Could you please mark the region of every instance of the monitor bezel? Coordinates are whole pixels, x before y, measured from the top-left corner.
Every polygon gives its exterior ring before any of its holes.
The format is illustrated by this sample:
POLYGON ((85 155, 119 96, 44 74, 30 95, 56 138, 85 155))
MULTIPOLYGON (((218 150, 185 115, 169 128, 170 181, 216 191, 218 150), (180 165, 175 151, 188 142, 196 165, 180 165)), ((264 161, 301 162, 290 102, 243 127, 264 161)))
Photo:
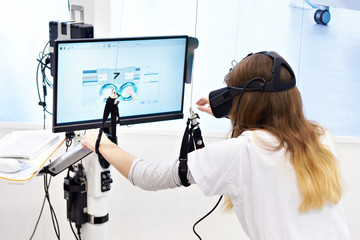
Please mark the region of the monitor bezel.
MULTIPOLYGON (((56 40, 54 45, 55 71, 53 85, 53 117, 52 132, 70 132, 82 130, 93 129, 101 127, 102 120, 101 118, 93 120, 80 121, 63 123, 57 123, 57 98, 58 94, 57 90, 58 80, 58 45, 64 43, 77 43, 120 41, 130 41, 168 39, 185 39, 186 41, 184 62, 182 94, 181 109, 178 111, 164 112, 160 113, 129 117, 120 117, 119 125, 130 125, 142 123, 148 123, 169 120, 182 119, 184 116, 183 112, 184 102, 185 83, 191 83, 191 72, 189 75, 187 72, 191 66, 189 67, 187 63, 191 57, 189 53, 191 54, 191 49, 189 52, 189 36, 185 35, 176 35, 172 36, 160 36, 138 37, 116 38, 98 38, 76 39, 56 40)), ((105 127, 110 128, 110 119, 105 122, 105 127)))

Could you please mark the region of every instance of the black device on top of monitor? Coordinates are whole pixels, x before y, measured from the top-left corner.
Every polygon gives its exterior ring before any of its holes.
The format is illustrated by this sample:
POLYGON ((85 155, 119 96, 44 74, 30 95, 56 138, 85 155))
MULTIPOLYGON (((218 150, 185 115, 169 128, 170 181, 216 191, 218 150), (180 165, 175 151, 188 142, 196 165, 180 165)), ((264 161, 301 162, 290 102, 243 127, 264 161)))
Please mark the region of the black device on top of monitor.
POLYGON ((106 99, 114 88, 120 94, 119 105, 120 125, 125 125, 183 118, 184 84, 191 82, 191 75, 194 50, 198 45, 197 39, 186 36, 163 36, 159 37, 146 37, 126 38, 59 40, 55 42, 55 64, 53 114, 53 132, 66 132, 100 127, 106 99))

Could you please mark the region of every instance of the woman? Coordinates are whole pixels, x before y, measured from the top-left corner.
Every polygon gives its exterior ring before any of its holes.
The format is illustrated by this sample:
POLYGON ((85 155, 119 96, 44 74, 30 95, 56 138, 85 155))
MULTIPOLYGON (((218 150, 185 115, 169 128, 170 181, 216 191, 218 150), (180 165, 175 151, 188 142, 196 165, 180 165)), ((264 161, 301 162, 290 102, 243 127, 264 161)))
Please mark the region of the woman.
MULTIPOLYGON (((302 108, 301 96, 297 88, 292 86, 290 90, 278 91, 246 91, 234 97, 233 104, 228 115, 232 123, 233 133, 231 139, 207 145, 204 149, 194 151, 188 155, 188 178, 191 183, 196 183, 205 195, 228 195, 226 203, 229 208, 234 208, 240 223, 250 239, 282 239, 286 240, 299 239, 324 239, 328 240, 350 239, 341 203, 342 191, 339 166, 333 153, 334 149, 329 136, 321 126, 305 119, 302 108)), ((157 190, 182 186, 178 174, 178 160, 165 163, 151 163, 133 156, 103 137, 99 151, 114 167, 135 185, 147 190, 157 190)), ((274 72, 277 58, 286 63, 277 53, 268 54, 258 53, 246 57, 231 70, 224 80, 228 86, 249 86, 260 79, 265 82, 259 88, 272 81, 277 73, 280 81, 285 84, 292 79, 292 70, 280 64, 278 73, 274 72)), ((93 133, 84 137, 82 141, 83 147, 93 150, 97 134, 93 133)), ((208 98, 202 98, 197 102, 199 110, 212 114, 212 110, 208 98)))

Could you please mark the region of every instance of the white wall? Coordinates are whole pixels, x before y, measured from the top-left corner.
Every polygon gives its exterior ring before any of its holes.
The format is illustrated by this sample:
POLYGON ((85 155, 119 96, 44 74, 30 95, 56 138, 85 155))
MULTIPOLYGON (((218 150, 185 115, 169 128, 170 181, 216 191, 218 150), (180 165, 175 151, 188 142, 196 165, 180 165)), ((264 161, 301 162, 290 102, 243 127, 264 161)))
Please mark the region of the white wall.
MULTIPOLYGON (((146 192, 133 186, 115 170, 111 170, 114 182, 108 198, 110 218, 108 226, 110 239, 138 240, 143 239, 198 239, 192 232, 192 226, 197 220, 210 211, 217 201, 217 197, 206 198, 196 186, 191 186, 187 188, 182 187, 177 189, 154 192, 146 192)), ((20 185, 16 184, 0 183, 1 196, 0 200, 0 238, 9 240, 28 239, 31 234, 39 213, 44 194, 42 177, 36 177, 30 182, 20 185), (12 229, 22 229, 17 231, 12 229)), ((137 130, 121 127, 119 131, 119 144, 133 154, 154 161, 164 161, 178 157, 182 133, 175 131, 167 131, 137 130)), ((336 146, 339 156, 346 189, 344 196, 344 207, 350 230, 353 239, 360 239, 360 230, 358 226, 360 219, 360 194, 358 169, 360 169, 360 139, 335 138, 336 146)), ((234 213, 223 213, 220 207, 197 227, 198 233, 205 239, 213 240, 224 239, 248 239, 242 230, 234 213)), ((60 224, 62 239, 73 239, 66 217, 65 201, 63 197, 63 181, 64 173, 52 179, 50 190, 51 199, 60 224)), ((55 239, 47 204, 34 239, 55 239)), ((226 136, 227 132, 210 132, 203 129, 206 143, 223 140, 226 136)), ((2 124, 0 128, 0 138, 5 133, 13 129, 2 124)))
MULTIPOLYGON (((12 122, 41 123, 43 118, 41 107, 37 105, 39 101, 37 94, 35 80, 36 68, 38 63, 36 59, 38 58, 45 45, 49 40, 49 21, 60 20, 69 20, 67 8, 67 2, 64 0, 53 0, 49 1, 41 0, 16 0, 12 1, 2 1, 0 11, 0 45, 2 49, 0 57, 0 122, 12 122)), ((49 90, 48 103, 51 110, 52 96, 51 91, 49 90)), ((48 116, 48 120, 52 119, 48 116)))

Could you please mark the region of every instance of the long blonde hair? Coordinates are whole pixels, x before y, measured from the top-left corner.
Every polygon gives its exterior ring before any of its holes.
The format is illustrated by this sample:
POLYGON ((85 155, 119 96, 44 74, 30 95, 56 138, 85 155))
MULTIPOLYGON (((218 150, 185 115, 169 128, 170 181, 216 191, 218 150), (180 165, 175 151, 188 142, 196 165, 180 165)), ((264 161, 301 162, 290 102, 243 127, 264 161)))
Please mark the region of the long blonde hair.
MULTIPOLYGON (((336 204, 340 199, 342 195, 342 188, 340 180, 340 172, 337 160, 330 150, 327 149, 320 141, 321 136, 325 133, 324 129, 317 124, 306 120, 303 113, 301 96, 296 86, 289 90, 281 92, 244 92, 239 105, 237 115, 236 112, 238 97, 234 98, 234 104, 230 114, 233 126, 233 137, 237 137, 243 132, 247 130, 255 130, 262 129, 268 131, 278 138, 279 144, 274 150, 285 148, 291 157, 291 163, 295 171, 299 188, 302 196, 302 202, 299 208, 299 212, 306 212, 312 209, 320 209, 328 202, 336 204), (234 125, 236 118, 236 125, 234 125)), ((269 82, 272 78, 273 59, 266 55, 262 54, 255 54, 244 59, 225 77, 225 81, 229 86, 233 86, 256 77, 262 77, 269 82)), ((290 73, 282 66, 280 80, 285 81, 290 80, 290 73)), ((232 208, 231 198, 227 198, 225 205, 226 210, 232 208)))

